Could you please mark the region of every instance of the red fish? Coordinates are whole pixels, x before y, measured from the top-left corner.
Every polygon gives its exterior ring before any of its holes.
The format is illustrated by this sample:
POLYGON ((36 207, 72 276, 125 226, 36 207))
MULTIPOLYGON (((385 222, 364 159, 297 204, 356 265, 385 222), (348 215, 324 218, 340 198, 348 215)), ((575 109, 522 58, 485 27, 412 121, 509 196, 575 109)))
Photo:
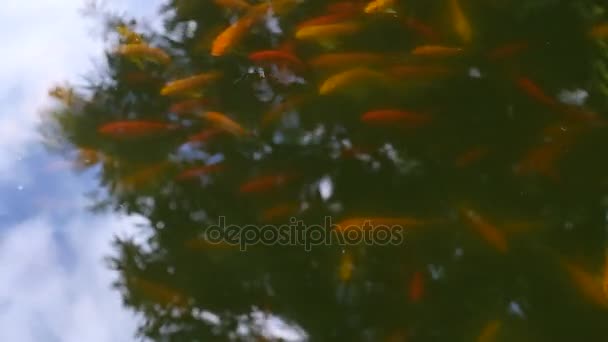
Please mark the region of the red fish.
POLYGON ((414 32, 430 42, 435 42, 440 40, 440 36, 437 31, 427 24, 412 17, 408 17, 402 21, 404 27, 414 32))
POLYGON ((413 275, 409 287, 409 291, 408 295, 411 302, 419 302, 423 298, 425 290, 425 280, 423 272, 417 270, 413 275))
POLYGON ((413 128, 425 125, 431 122, 432 118, 429 114, 390 109, 385 109, 383 110, 375 110, 364 113, 361 118, 362 122, 369 124, 390 125, 398 124, 402 126, 413 128))
POLYGON ((176 129, 179 125, 162 122, 154 121, 132 120, 134 121, 116 121, 105 124, 97 129, 100 134, 116 138, 139 138, 152 136, 170 131, 176 129))
POLYGON ((292 52, 285 50, 265 50, 252 53, 249 55, 249 59, 255 63, 276 63, 282 65, 288 65, 298 70, 304 69, 304 63, 296 56, 292 52))
POLYGON ((219 172, 223 170, 224 166, 221 164, 210 164, 212 165, 207 165, 189 168, 181 172, 175 179, 183 181, 188 180, 195 179, 201 176, 219 172))
POLYGON ((169 108, 169 112, 177 114, 194 114, 198 111, 202 110, 206 106, 213 104, 213 100, 208 99, 195 98, 197 99, 189 99, 185 100, 175 103, 169 108))
POLYGON ((285 184, 285 183, 294 178, 294 176, 289 174, 281 173, 273 174, 260 176, 248 181, 241 185, 239 191, 244 194, 257 193, 261 193, 270 191, 285 184))
POLYGON ((296 203, 282 203, 277 205, 276 205, 265 210, 261 213, 260 218, 263 222, 271 222, 294 214, 299 211, 299 205, 296 203))

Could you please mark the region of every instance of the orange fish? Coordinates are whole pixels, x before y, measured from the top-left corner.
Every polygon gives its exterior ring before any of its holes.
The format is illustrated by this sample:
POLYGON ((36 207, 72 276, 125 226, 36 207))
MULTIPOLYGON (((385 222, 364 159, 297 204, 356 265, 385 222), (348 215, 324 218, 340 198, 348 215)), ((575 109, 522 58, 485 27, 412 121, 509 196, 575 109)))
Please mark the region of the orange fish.
POLYGON ((281 203, 263 211, 260 216, 261 221, 266 222, 271 222, 297 213, 300 208, 298 204, 294 203, 281 203))
POLYGON ((299 28, 296 32, 295 37, 300 40, 315 40, 324 41, 342 36, 355 34, 362 28, 357 22, 341 22, 339 23, 314 25, 310 25, 299 28))
POLYGON ((187 180, 196 179, 202 176, 219 172, 225 169, 222 164, 212 164, 210 165, 206 165, 195 167, 188 168, 177 175, 176 180, 182 181, 187 180))
POLYGON ((605 254, 604 268, 603 273, 603 278, 602 285, 606 299, 608 300, 608 249, 605 254))
POLYGON ((115 138, 125 139, 126 138, 140 138, 154 136, 160 133, 166 133, 180 127, 177 125, 163 122, 153 121, 134 120, 132 121, 116 121, 105 124, 98 128, 98 132, 103 135, 115 138))
POLYGON ((234 46, 240 42, 249 31, 252 26, 262 19, 270 5, 266 3, 263 3, 252 8, 248 13, 224 30, 216 37, 212 43, 211 51, 211 55, 217 57, 222 56, 231 50, 234 46))
POLYGON ((354 264, 354 259, 352 255, 349 251, 345 251, 342 255, 340 260, 340 264, 338 272, 340 281, 345 282, 345 283, 350 281, 355 267, 354 264))
POLYGON ((188 99, 172 104, 169 109, 169 112, 177 114, 194 114, 199 111, 206 106, 211 105, 213 101, 206 99, 202 99, 196 98, 194 99, 188 99))
POLYGON ((244 194, 261 193, 270 191, 275 189, 284 185, 289 181, 295 178, 293 174, 278 173, 276 174, 272 174, 256 177, 246 182, 240 186, 239 192, 244 194))
POLYGON ((556 100, 545 93, 543 89, 530 79, 522 76, 523 77, 517 77, 516 84, 522 91, 535 100, 541 103, 550 107, 555 107, 559 105, 556 100))
POLYGON ((429 124, 432 120, 431 115, 416 112, 388 109, 382 110, 375 110, 364 113, 361 118, 361 121, 368 124, 392 125, 399 124, 397 125, 411 128, 418 127, 429 124))
POLYGON ((130 282, 146 296, 159 304, 167 306, 175 306, 183 308, 187 306, 187 297, 176 290, 169 287, 163 284, 156 283, 137 277, 129 277, 130 282))
POLYGON ((589 32, 589 34, 592 38, 599 39, 604 39, 608 37, 608 22, 605 22, 594 25, 589 32))
POLYGON ((214 128, 209 128, 203 130, 196 134, 189 137, 188 140, 190 142, 207 142, 216 137, 224 133, 224 131, 220 129, 214 128))
POLYGON ((392 10, 395 11, 391 8, 396 5, 395 4, 396 0, 373 0, 368 3, 364 9, 364 12, 368 14, 379 13, 388 11, 392 10))
POLYGON ((417 270, 413 275, 410 283, 408 295, 411 302, 419 302, 423 298, 425 291, 425 278, 423 272, 417 270))
POLYGON ((162 64, 169 64, 171 60, 170 56, 160 49, 152 47, 144 43, 136 43, 132 44, 125 44, 120 46, 116 52, 118 54, 127 57, 150 60, 162 64))
POLYGON ((206 73, 202 73, 182 79, 172 81, 168 83, 162 88, 160 93, 162 96, 166 96, 181 95, 185 93, 190 93, 210 84, 216 81, 223 75, 219 72, 213 71, 206 73))
POLYGON ((461 7, 459 0, 450 0, 450 9, 453 21, 454 29, 455 31, 464 43, 471 43, 473 36, 473 32, 469 21, 461 7))
POLYGON ((454 163, 457 168, 463 168, 468 166, 480 160, 486 156, 489 152, 489 148, 485 147, 474 147, 459 155, 456 159, 454 163))
POLYGON ((425 45, 416 47, 412 50, 411 54, 415 56, 438 57, 447 57, 459 55, 463 53, 463 49, 458 47, 452 47, 436 45, 425 45))
POLYGON ((398 226, 402 228, 408 228, 432 224, 442 222, 439 220, 426 220, 408 217, 352 217, 350 218, 344 219, 335 224, 336 229, 341 232, 343 232, 349 229, 358 229, 362 230, 365 228, 373 229, 380 226, 391 227, 398 226))
POLYGON ((508 58, 512 57, 517 54, 529 48, 528 42, 523 41, 516 41, 518 42, 513 42, 503 45, 497 47, 491 50, 487 54, 487 58, 491 60, 496 60, 508 58))
POLYGON ((412 17, 410 17, 403 20, 402 23, 405 28, 414 32, 423 38, 428 41, 435 42, 440 40, 440 36, 439 33, 427 24, 412 17))
POLYGON ((247 134, 244 128, 224 114, 219 112, 206 112, 201 116, 206 120, 213 124, 215 127, 237 136, 242 136, 247 134))
POLYGON ((164 161, 150 166, 146 166, 141 169, 126 176, 120 179, 118 183, 120 187, 128 190, 132 190, 153 184, 158 178, 171 164, 166 161, 164 161))
POLYGON ((375 65, 382 65, 390 62, 392 58, 396 59, 396 56, 390 56, 383 54, 367 52, 345 52, 341 53, 330 53, 322 54, 310 60, 309 63, 313 68, 345 68, 366 65, 366 66, 375 65))
POLYGON ((298 24, 296 29, 297 31, 305 28, 310 27, 322 25, 336 24, 344 21, 352 19, 356 14, 351 12, 336 12, 332 13, 306 20, 298 24))
POLYGON ((508 242, 503 232, 495 226, 490 223, 477 212, 470 208, 464 206, 459 208, 459 210, 462 216, 471 227, 487 242, 498 251, 505 254, 508 250, 508 242))
POLYGON ((579 291, 586 299, 600 307, 608 310, 608 299, 603 290, 603 285, 601 279, 591 274, 580 266, 568 260, 562 259, 561 263, 570 277, 572 281, 579 291))
POLYGON ((265 50, 252 53, 249 55, 249 59, 255 63, 275 63, 283 65, 288 65, 298 70, 304 70, 304 64, 299 58, 289 51, 283 50, 265 50))
POLYGON ((341 1, 339 2, 335 2, 327 5, 326 9, 328 13, 358 13, 362 10, 363 5, 361 1, 341 1))
POLYGON ((491 342, 495 341, 499 331, 503 323, 499 320, 492 320, 486 323, 486 324, 481 331, 481 332, 476 341, 477 342, 491 342))

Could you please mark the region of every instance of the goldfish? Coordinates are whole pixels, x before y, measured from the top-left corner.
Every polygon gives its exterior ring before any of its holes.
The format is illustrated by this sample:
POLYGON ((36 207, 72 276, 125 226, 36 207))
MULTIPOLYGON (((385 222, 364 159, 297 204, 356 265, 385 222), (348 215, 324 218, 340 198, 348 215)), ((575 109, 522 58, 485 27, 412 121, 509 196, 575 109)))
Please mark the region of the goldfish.
POLYGON ((343 22, 339 23, 304 26, 296 31, 295 38, 301 40, 326 40, 328 39, 346 35, 350 35, 358 32, 361 28, 359 24, 355 22, 343 22))
POLYGON ((130 189, 135 189, 146 186, 152 183, 157 179, 159 175, 163 173, 171 164, 167 161, 163 161, 153 165, 147 166, 128 175, 120 179, 119 182, 120 186, 130 189))
POLYGON ((480 335, 477 338, 476 342, 491 342, 495 341, 499 331, 503 323, 499 320, 492 320, 486 323, 486 324, 481 331, 480 335))
POLYGON ((343 232, 350 228, 356 228, 360 229, 365 228, 369 228, 373 229, 378 226, 384 226, 391 227, 398 226, 402 228, 407 228, 435 223, 441 221, 425 220, 408 217, 352 217, 340 221, 335 225, 337 230, 343 232))
POLYGON ((605 309, 608 309, 608 299, 603 290, 602 280, 594 276, 579 265, 562 258, 561 263, 579 292, 588 300, 596 305, 605 309))
POLYGON ((220 172, 220 171, 224 170, 224 166, 221 164, 209 164, 211 165, 206 165, 188 168, 189 169, 184 170, 179 174, 177 175, 176 180, 188 180, 195 179, 201 176, 208 175, 214 173, 220 172))
POLYGON ((558 105, 557 101, 545 93, 543 89, 530 79, 522 76, 523 77, 517 77, 516 81, 516 85, 524 92, 529 96, 538 102, 539 102, 550 107, 554 107, 558 105))
POLYGON ((141 35, 138 34, 133 31, 127 26, 123 24, 116 26, 116 30, 123 39, 128 44, 142 43, 143 40, 141 35))
POLYGON ((449 0, 450 4, 450 9, 452 17, 455 32, 459 35, 460 39, 465 43, 471 43, 473 34, 471 26, 460 5, 459 0, 449 0))
POLYGON ((229 9, 238 10, 245 10, 250 8, 251 6, 249 3, 243 0, 213 0, 216 5, 220 7, 229 9))
POLYGON ((331 93, 350 84, 368 81, 382 82, 387 80, 387 77, 382 73, 365 68, 357 67, 352 69, 336 74, 325 80, 322 84, 319 91, 320 95, 326 95, 331 93))
POLYGON ((289 51, 281 50, 263 50, 265 51, 260 51, 249 54, 249 59, 255 63, 274 62, 272 63, 291 65, 289 66, 293 67, 298 70, 304 70, 304 64, 299 58, 289 51))
POLYGON ((487 54, 487 58, 491 60, 497 60, 511 57, 529 48, 528 42, 524 41, 516 41, 518 42, 513 42, 503 45, 497 47, 491 50, 487 54))
POLYGON ((592 38, 599 39, 604 39, 608 37, 608 22, 604 22, 595 25, 590 29, 589 34, 592 38))
POLYGON ((271 174, 259 176, 252 179, 242 184, 239 189, 239 192, 243 194, 260 193, 266 192, 277 188, 284 185, 289 181, 295 178, 295 176, 291 174, 283 173, 277 173, 275 174, 271 174))
POLYGON ((338 271, 340 281, 345 283, 350 281, 355 267, 354 264, 354 259, 352 255, 349 251, 346 251, 342 254, 338 271))
POLYGON ((420 36, 428 41, 435 42, 440 40, 440 36, 437 31, 427 24, 413 17, 409 17, 402 20, 402 24, 405 28, 414 32, 420 36))
POLYGON ((213 138, 218 136, 225 132, 223 130, 216 128, 206 128, 208 129, 204 129, 198 133, 191 136, 188 139, 189 142, 207 142, 213 138))
POLYGON ((425 290, 425 280, 423 272, 417 270, 413 275, 409 287, 408 296, 411 302, 419 302, 423 298, 425 290))
POLYGON ((454 56, 462 54, 463 49, 458 47, 452 47, 436 45, 425 45, 416 47, 412 50, 411 54, 415 56, 441 57, 445 57, 454 56))
POLYGON ((178 95, 191 92, 208 85, 216 81, 221 78, 222 74, 216 71, 211 71, 213 72, 202 73, 182 79, 175 80, 167 83, 161 90, 160 94, 163 96, 171 96, 178 95))
POLYGON ((247 134, 244 128, 224 114, 219 112, 206 112, 201 116, 208 121, 216 127, 234 135, 238 136, 242 136, 247 134))
POLYGON ((176 290, 165 285, 146 280, 138 277, 129 277, 130 282, 146 296, 158 303, 162 305, 169 306, 175 305, 175 306, 183 308, 187 306, 187 300, 186 296, 176 290))
POLYGON ((478 161, 486 156, 489 152, 489 148, 485 147, 474 147, 458 155, 454 163, 457 168, 463 168, 472 164, 478 161))
POLYGON ((260 216, 261 221, 266 222, 271 222, 284 217, 294 214, 298 212, 300 208, 296 203, 282 203, 271 207, 263 211, 260 216))
POLYGON ((96 164, 106 157, 101 153, 95 149, 80 147, 78 151, 76 162, 77 167, 81 168, 85 168, 96 164))
POLYGON ((358 1, 340 1, 338 2, 334 2, 327 5, 326 9, 328 13, 358 13, 362 7, 361 3, 358 1))
POLYGON ((508 242, 503 232, 495 226, 490 223, 477 212, 470 208, 464 206, 459 208, 461 214, 469 225, 488 243, 495 249, 501 253, 506 253, 508 250, 508 242))
POLYGON ((364 9, 364 12, 368 14, 384 12, 395 12, 393 11, 395 10, 391 8, 395 5, 395 0, 373 0, 368 3, 364 9))
POLYGON ((152 47, 144 43, 135 43, 131 44, 126 44, 120 45, 117 51, 117 54, 127 57, 134 58, 134 61, 141 65, 139 61, 143 59, 152 61, 161 64, 169 64, 171 60, 170 56, 166 52, 161 49, 152 47))
POLYGON ((428 124, 432 121, 432 117, 428 114, 392 109, 383 109, 379 110, 375 110, 364 113, 361 118, 361 121, 368 124, 397 125, 407 127, 419 127, 428 124))
POLYGON ((169 113, 182 114, 193 114, 200 110, 206 106, 212 104, 213 102, 212 100, 200 98, 196 98, 194 99, 188 99, 172 104, 169 109, 169 113))
POLYGON ((296 30, 300 30, 309 27, 321 26, 322 25, 338 24, 338 23, 353 19, 357 14, 350 12, 336 12, 309 19, 298 24, 296 30))
POLYGON ((252 8, 242 17, 223 31, 213 40, 211 48, 211 55, 217 57, 225 55, 228 52, 237 44, 241 41, 248 32, 250 28, 262 18, 269 6, 267 3, 263 3, 252 8))
POLYGON ((129 138, 139 138, 153 136, 161 133, 165 133, 174 130, 179 127, 179 125, 156 121, 133 120, 131 121, 116 121, 105 124, 98 128, 98 132, 103 135, 111 137, 124 139, 129 138))
POLYGON ((603 273, 603 280, 602 282, 604 294, 607 300, 608 300, 608 249, 605 254, 604 268, 603 273))

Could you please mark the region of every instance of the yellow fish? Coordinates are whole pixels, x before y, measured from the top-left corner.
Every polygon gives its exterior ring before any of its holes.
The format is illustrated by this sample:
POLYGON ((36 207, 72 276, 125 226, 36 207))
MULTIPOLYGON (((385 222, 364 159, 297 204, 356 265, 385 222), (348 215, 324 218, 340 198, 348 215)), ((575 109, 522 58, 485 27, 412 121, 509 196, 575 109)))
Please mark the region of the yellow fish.
POLYGON ((161 64, 169 64, 171 60, 168 54, 161 49, 152 47, 144 43, 136 43, 132 44, 124 44, 119 47, 116 52, 118 54, 127 57, 132 58, 136 63, 141 64, 140 60, 149 60, 161 64))
POLYGON ((131 44, 138 43, 142 43, 143 41, 142 36, 134 32, 127 26, 123 24, 116 26, 116 30, 126 43, 131 44))
POLYGON ((349 282, 352 276, 354 269, 354 262, 352 254, 348 251, 345 251, 341 256, 339 268, 338 272, 339 278, 342 282, 349 282))
POLYGON ((580 292, 584 296, 591 302, 608 310, 608 298, 603 288, 606 284, 602 284, 601 280, 597 278, 585 270, 579 265, 567 260, 562 260, 562 264, 569 275, 572 281, 580 292))
POLYGON ((262 19, 270 5, 267 3, 263 3, 254 7, 253 7, 242 17, 219 34, 213 41, 211 49, 211 55, 216 57, 223 56, 232 49, 235 45, 239 43, 248 32, 251 27, 261 19, 262 19))
POLYGON ((459 0, 449 0, 453 22, 455 32, 456 32, 464 43, 471 43, 473 35, 472 31, 471 26, 463 11, 459 2, 459 0))
POLYGON ((387 12, 393 12, 395 11, 391 8, 395 5, 395 0, 373 0, 364 8, 364 12, 370 14, 374 13, 387 12))
POLYGON ((207 85, 217 80, 221 77, 221 73, 216 71, 211 72, 199 74, 182 79, 177 80, 167 83, 161 90, 160 94, 164 96, 169 96, 182 94, 191 92, 207 85))
POLYGON ((297 40, 314 40, 323 41, 341 36, 357 33, 361 28, 359 24, 354 22, 343 22, 341 23, 306 26, 302 27, 296 31, 295 36, 297 40))
POLYGON ((487 322, 483 329, 482 330, 476 341, 479 342, 492 342, 496 340, 496 337, 503 323, 499 320, 490 320, 492 321, 487 322))
POLYGON ((319 91, 320 95, 327 95, 341 88, 350 84, 368 81, 383 82, 387 80, 387 77, 382 73, 365 68, 358 67, 334 75, 325 80, 322 84, 319 91))

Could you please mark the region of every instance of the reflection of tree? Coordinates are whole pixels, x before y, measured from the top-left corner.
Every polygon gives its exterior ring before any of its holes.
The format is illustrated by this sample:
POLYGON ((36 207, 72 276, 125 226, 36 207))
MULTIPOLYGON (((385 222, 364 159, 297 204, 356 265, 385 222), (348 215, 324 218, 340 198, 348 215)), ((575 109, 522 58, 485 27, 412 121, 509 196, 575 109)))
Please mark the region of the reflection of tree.
POLYGON ((312 340, 436 340, 469 339, 496 328, 504 339, 558 340, 598 336, 605 313, 592 304, 604 304, 593 281, 581 285, 589 274, 557 261, 574 258, 588 269, 599 268, 603 251, 604 176, 608 166, 598 155, 607 142, 600 124, 587 113, 603 110, 605 96, 602 74, 604 48, 585 36, 602 15, 556 1, 533 1, 522 7, 494 1, 465 8, 468 16, 453 29, 447 5, 412 1, 394 14, 356 12, 349 20, 358 30, 356 35, 298 41, 291 39, 299 23, 323 14, 328 2, 278 0, 271 4, 282 33, 273 33, 264 3, 255 6, 266 18, 247 23, 247 34, 222 56, 209 54, 213 41, 233 20, 251 15, 253 6, 240 1, 175 1, 165 7, 167 33, 135 33, 131 24, 112 17, 108 25, 115 28, 121 41, 107 52, 107 74, 91 84, 88 94, 66 86, 53 89, 50 94, 63 102, 45 126, 46 138, 76 147, 68 153, 80 168, 99 167, 101 185, 109 194, 103 203, 150 218, 147 243, 116 239, 118 254, 110 263, 121 275, 118 284, 127 305, 145 315, 139 333, 156 340, 190 341, 267 334, 256 323, 269 312, 304 328, 312 340), (231 225, 286 223, 293 214, 308 224, 323 224, 325 215, 339 220, 366 217, 431 220, 434 224, 408 229, 404 246, 319 246, 307 253, 301 247, 254 245, 246 253, 226 244, 214 245, 201 239, 205 231, 223 215, 231 225), (367 52, 350 82, 319 96, 319 87, 326 80, 352 67, 347 60, 326 66, 317 58, 327 52, 367 52), (565 105, 549 94, 580 87, 590 89, 587 108, 565 105), (280 48, 288 56, 258 70, 246 54, 280 48), (426 44, 416 53, 446 56, 410 56, 407 52, 426 44), (166 88, 168 82, 195 76, 186 82, 166 88), (363 116, 374 109, 400 109, 363 116), (471 45, 461 45, 460 38, 472 39, 471 45), (464 48, 437 50, 436 45, 464 48), (393 121, 378 125, 378 117, 393 121), (587 291, 571 292, 577 286, 587 291))

